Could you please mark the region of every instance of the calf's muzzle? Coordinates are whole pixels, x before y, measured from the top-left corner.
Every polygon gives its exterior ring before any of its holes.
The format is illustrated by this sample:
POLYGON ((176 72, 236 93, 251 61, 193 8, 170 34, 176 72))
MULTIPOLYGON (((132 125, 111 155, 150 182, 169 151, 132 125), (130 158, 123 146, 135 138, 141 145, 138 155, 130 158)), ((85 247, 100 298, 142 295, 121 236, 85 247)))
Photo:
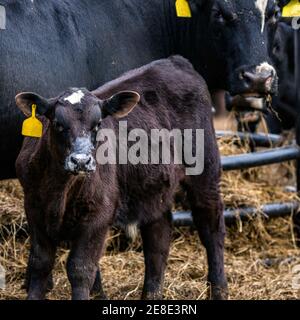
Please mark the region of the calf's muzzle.
POLYGON ((69 172, 73 174, 84 173, 94 172, 96 169, 96 162, 93 153, 94 147, 91 141, 90 134, 82 137, 77 137, 74 141, 72 145, 71 151, 65 160, 65 169, 69 172))
POLYGON ((96 169, 96 163, 94 157, 90 154, 89 154, 72 153, 66 160, 65 167, 66 170, 73 174, 84 173, 94 172, 96 169))

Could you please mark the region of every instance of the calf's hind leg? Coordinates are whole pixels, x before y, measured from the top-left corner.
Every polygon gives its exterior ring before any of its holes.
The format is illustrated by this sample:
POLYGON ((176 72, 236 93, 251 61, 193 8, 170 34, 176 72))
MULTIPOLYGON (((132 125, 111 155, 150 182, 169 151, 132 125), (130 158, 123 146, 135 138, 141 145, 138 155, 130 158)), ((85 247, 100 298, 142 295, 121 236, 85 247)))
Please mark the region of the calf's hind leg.
POLYGON ((226 276, 224 270, 224 248, 225 226, 223 214, 223 204, 219 192, 219 186, 212 186, 208 191, 204 192, 204 190, 198 191, 196 195, 194 189, 190 195, 191 204, 193 219, 201 241, 206 249, 208 265, 208 283, 210 287, 210 298, 214 300, 222 300, 227 299, 228 293, 226 276))
POLYGON ((142 295, 142 299, 149 300, 162 299, 164 273, 166 268, 170 245, 172 228, 171 223, 171 213, 167 212, 162 218, 148 225, 141 227, 141 233, 143 242, 143 246, 145 263, 145 274, 143 291, 142 295))

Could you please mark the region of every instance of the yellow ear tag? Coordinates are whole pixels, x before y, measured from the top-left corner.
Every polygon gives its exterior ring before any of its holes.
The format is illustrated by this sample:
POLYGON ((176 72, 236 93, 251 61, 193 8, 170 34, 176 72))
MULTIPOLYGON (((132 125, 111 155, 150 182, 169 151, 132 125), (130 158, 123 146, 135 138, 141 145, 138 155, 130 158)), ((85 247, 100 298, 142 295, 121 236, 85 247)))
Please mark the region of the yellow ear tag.
POLYGON ((22 135, 26 136, 31 137, 39 138, 42 137, 43 126, 41 122, 36 118, 36 106, 34 103, 32 106, 32 116, 24 121, 23 123, 22 130, 22 135))
POLYGON ((187 0, 176 0, 176 7, 177 17, 187 18, 191 18, 192 16, 192 15, 191 11, 190 6, 187 0))
POLYGON ((300 17, 300 2, 297 0, 291 0, 283 9, 282 16, 287 18, 290 17, 300 17))

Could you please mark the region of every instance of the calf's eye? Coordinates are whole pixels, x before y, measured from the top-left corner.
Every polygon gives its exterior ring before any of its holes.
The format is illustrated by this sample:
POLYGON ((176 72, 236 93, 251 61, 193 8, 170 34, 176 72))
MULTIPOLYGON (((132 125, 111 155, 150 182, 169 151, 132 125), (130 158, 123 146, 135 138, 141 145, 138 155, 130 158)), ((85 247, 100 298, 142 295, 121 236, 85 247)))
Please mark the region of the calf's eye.
POLYGON ((54 127, 57 132, 62 132, 66 130, 67 129, 56 121, 54 121, 54 127))
POLYGON ((64 127, 62 126, 57 126, 57 131, 59 132, 63 132, 64 131, 64 127))

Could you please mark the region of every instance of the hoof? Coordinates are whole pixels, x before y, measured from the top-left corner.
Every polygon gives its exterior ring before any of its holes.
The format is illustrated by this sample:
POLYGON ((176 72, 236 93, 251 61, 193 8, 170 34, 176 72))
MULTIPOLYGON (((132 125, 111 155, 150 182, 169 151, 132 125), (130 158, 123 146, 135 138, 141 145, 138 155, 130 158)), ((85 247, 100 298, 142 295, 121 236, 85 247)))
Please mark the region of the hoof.
POLYGON ((228 300, 228 290, 227 286, 223 287, 215 286, 211 286, 210 295, 209 299, 212 300, 228 300))
POLYGON ((162 300, 163 298, 162 292, 161 291, 158 291, 154 292, 147 292, 142 294, 142 298, 140 299, 145 300, 162 300))
POLYGON ((94 293, 93 296, 93 300, 108 300, 108 298, 104 292, 100 293, 94 293))

